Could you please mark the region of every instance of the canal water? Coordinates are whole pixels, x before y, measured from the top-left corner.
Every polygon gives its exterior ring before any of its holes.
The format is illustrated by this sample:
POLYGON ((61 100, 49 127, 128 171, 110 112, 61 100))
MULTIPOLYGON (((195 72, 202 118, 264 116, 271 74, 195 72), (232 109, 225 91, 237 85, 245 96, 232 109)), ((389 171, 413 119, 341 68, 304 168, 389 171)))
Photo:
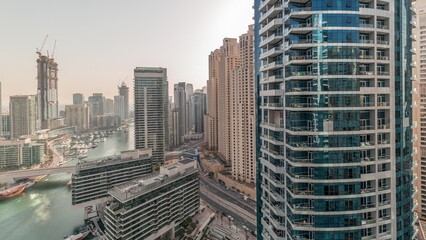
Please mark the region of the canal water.
MULTIPOLYGON (((19 196, 9 199, 0 201, 0 240, 59 240, 78 231, 78 228, 84 224, 83 217, 83 210, 73 208, 71 204, 71 191, 66 185, 72 175, 67 173, 65 174, 57 174, 48 176, 28 189, 19 196)), ((122 151, 134 149, 133 133, 134 129, 132 125, 127 132, 119 131, 115 134, 111 136, 104 142, 99 144, 97 148, 89 150, 88 156, 85 160, 89 161, 120 153, 122 151)), ((73 160, 65 165, 75 165, 79 160, 73 160)))

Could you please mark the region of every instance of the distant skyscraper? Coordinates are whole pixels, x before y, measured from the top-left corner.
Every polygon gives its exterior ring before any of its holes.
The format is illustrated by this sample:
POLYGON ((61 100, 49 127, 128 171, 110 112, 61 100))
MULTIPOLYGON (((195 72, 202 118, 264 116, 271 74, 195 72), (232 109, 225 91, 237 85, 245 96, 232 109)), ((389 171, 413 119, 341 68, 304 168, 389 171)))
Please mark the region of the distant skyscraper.
POLYGON ((206 127, 205 132, 205 140, 209 149, 214 150, 218 150, 218 78, 220 55, 220 50, 218 49, 214 51, 209 55, 209 78, 207 81, 207 112, 205 118, 205 122, 206 127))
POLYGON ((195 90, 195 92, 192 98, 194 113, 194 131, 197 133, 203 133, 204 131, 204 116, 206 113, 206 95, 203 91, 198 89, 199 90, 195 90))
POLYGON ((104 114, 113 114, 114 112, 114 100, 109 98, 106 98, 105 101, 105 110, 104 114))
POLYGON ((10 122, 10 114, 2 114, 2 129, 3 137, 4 135, 7 139, 9 138, 11 133, 10 134, 11 129, 10 122))
POLYGON ((239 66, 233 70, 231 89, 231 123, 231 132, 230 143, 231 145, 232 175, 235 179, 249 183, 255 183, 256 175, 256 124, 255 105, 254 70, 253 64, 254 56, 254 44, 253 46, 254 37, 253 26, 249 26, 249 31, 239 37, 239 51, 241 62, 239 66))
POLYGON ((168 143, 168 92, 167 69, 163 68, 156 68, 138 67, 134 69, 134 89, 135 133, 135 148, 140 149, 151 148, 153 151, 153 159, 154 163, 163 163, 165 147, 168 143))
POLYGON ((411 52, 417 51, 412 48, 411 27, 417 23, 412 18, 411 0, 377 1, 321 0, 301 1, 297 0, 281 1, 268 1, 256 0, 254 5, 255 13, 256 74, 259 78, 258 119, 261 134, 258 140, 259 160, 257 186, 258 239, 389 239, 396 240, 417 239, 415 206, 412 200, 416 193, 412 185, 424 179, 413 178, 413 156, 417 151, 413 149, 412 112, 412 62, 411 52))
POLYGON ((124 97, 124 119, 122 120, 125 120, 129 118, 129 88, 123 81, 122 84, 118 87, 119 91, 119 95, 124 97))
POLYGON ((189 83, 186 83, 185 87, 186 101, 186 124, 186 133, 193 130, 194 126, 194 110, 193 101, 192 97, 194 93, 193 84, 189 83))
POLYGON ((73 105, 83 104, 84 102, 84 97, 82 93, 74 93, 73 96, 73 105))
MULTIPOLYGON (((426 221, 426 191, 425 187, 426 171, 425 167, 426 163, 426 114, 426 54, 426 1, 422 0, 417 0, 414 5, 417 12, 413 19, 417 22, 417 26, 413 30, 413 49, 417 49, 417 51, 413 51, 413 61, 417 67, 413 69, 414 75, 416 81, 413 81, 413 99, 416 104, 413 104, 413 110, 415 114, 414 119, 416 122, 417 128, 414 129, 417 139, 415 143, 419 153, 415 157, 417 161, 418 165, 417 169, 415 171, 421 181, 417 181, 417 188, 420 194, 417 194, 417 202, 419 206, 416 211, 419 215, 420 220, 426 221)), ((423 228, 423 231, 426 231, 426 229, 423 228)), ((421 233, 426 235, 426 232, 421 233)))
POLYGON ((186 90, 186 86, 185 82, 181 82, 179 83, 174 85, 174 100, 175 108, 178 113, 178 117, 177 121, 178 127, 176 130, 178 142, 175 142, 176 147, 177 146, 181 145, 184 141, 184 136, 186 133, 186 128, 187 120, 186 122, 187 115, 187 111, 186 90))
POLYGON ((229 38, 225 38, 218 52, 214 51, 211 55, 212 64, 210 62, 211 71, 215 71, 215 78, 217 78, 217 110, 218 128, 217 132, 218 140, 218 150, 219 156, 223 158, 226 162, 232 163, 231 154, 231 145, 232 131, 231 133, 233 112, 232 113, 233 98, 231 90, 232 90, 232 86, 233 70, 240 64, 239 45, 237 39, 229 38), (217 58, 214 56, 218 54, 217 58))
POLYGON ((91 114, 94 118, 94 116, 104 115, 105 113, 105 98, 102 93, 93 93, 93 96, 89 96, 88 101, 88 102, 91 107, 91 114))
POLYGON ((39 58, 37 60, 37 73, 38 89, 37 93, 38 113, 38 120, 40 125, 43 130, 49 127, 49 119, 53 118, 57 118, 59 116, 58 99, 58 65, 53 58, 39 54, 39 58))
POLYGON ((125 119, 125 103, 124 96, 118 95, 120 96, 114 96, 114 115, 120 117, 121 121, 124 121, 125 119))
POLYGON ((77 126, 77 130, 79 131, 87 129, 90 127, 90 113, 88 104, 80 104, 76 105, 69 105, 65 106, 65 117, 69 126, 77 126))
POLYGON ((10 111, 11 133, 11 138, 16 139, 23 135, 33 135, 36 131, 37 112, 36 111, 36 100, 35 96, 31 95, 21 95, 17 96, 10 96, 10 111))

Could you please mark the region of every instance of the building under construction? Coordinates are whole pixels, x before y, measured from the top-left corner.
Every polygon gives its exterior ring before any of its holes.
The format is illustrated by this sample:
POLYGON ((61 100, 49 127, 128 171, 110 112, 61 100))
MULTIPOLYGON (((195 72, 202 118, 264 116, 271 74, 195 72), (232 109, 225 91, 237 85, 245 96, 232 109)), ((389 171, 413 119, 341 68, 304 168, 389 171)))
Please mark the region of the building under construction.
POLYGON ((50 128, 49 119, 56 118, 59 116, 58 101, 58 64, 55 62, 53 57, 45 56, 38 52, 39 56, 37 60, 37 64, 38 98, 38 124, 42 129, 46 129, 50 128))

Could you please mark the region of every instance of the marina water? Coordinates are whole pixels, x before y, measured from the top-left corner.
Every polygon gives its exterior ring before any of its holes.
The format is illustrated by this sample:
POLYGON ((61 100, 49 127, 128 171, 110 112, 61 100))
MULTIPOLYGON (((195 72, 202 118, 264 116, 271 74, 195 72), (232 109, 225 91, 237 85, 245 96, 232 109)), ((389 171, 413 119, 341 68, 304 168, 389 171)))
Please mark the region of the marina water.
MULTIPOLYGON (((0 239, 3 240, 61 240, 65 236, 70 235, 76 232, 80 226, 84 225, 83 214, 83 209, 77 209, 72 207, 71 202, 71 189, 65 185, 71 178, 71 173, 62 173, 48 176, 18 196, 6 200, 0 201, 0 239)), ((83 160, 87 161, 92 161, 104 157, 120 153, 122 151, 129 150, 134 148, 134 127, 130 126, 127 131, 118 131, 104 142, 99 144, 97 148, 89 150, 88 157, 83 160)), ((74 165, 79 161, 75 159, 64 165, 74 165)))

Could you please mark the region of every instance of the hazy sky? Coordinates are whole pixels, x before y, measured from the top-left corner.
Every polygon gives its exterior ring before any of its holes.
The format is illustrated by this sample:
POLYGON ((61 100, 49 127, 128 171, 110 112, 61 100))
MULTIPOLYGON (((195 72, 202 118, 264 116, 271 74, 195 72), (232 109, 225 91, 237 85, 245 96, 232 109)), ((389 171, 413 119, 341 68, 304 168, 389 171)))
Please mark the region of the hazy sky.
POLYGON ((59 90, 60 104, 72 103, 72 92, 82 92, 86 98, 94 92, 101 92, 109 98, 117 94, 117 84, 124 79, 128 85, 133 85, 133 69, 137 66, 160 66, 168 69, 169 85, 182 81, 193 83, 195 89, 204 86, 208 77, 208 53, 220 46, 224 37, 236 37, 247 31, 247 26, 252 23, 252 0, 40 0, 0 0, 0 80, 2 84, 3 104, 8 104, 10 95, 29 94, 36 94, 36 49, 42 45, 45 35, 50 34, 43 51, 52 50, 55 39, 57 42, 55 57, 59 65, 59 90))

